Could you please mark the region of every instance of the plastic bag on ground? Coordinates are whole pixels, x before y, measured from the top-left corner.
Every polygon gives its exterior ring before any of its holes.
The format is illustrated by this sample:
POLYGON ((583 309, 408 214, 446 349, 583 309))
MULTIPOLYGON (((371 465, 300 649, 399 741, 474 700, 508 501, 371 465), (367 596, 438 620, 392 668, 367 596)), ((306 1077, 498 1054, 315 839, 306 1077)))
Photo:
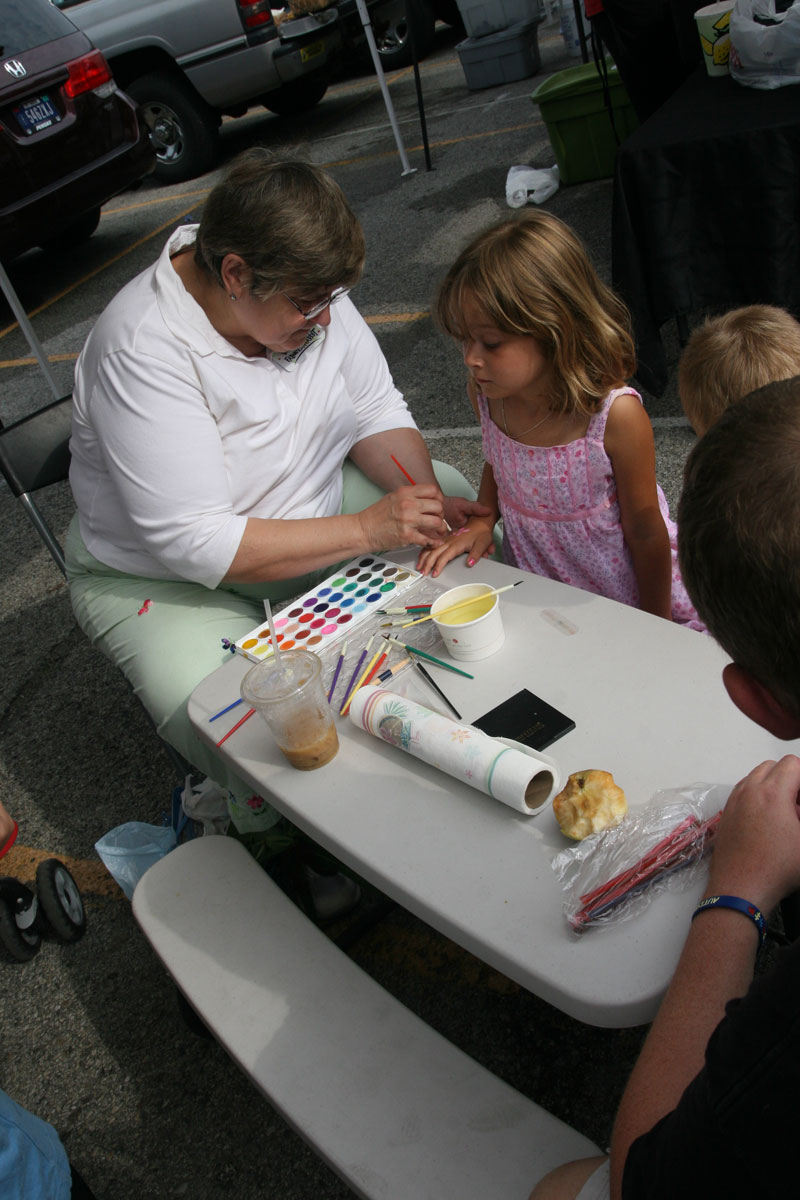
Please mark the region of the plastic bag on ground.
POLYGON ((168 826, 158 826, 136 821, 131 821, 116 827, 103 836, 95 845, 95 849, 103 862, 128 899, 131 899, 136 885, 147 869, 173 849, 177 843, 176 831, 168 826))
POLYGON ((518 165, 509 168, 506 183, 506 202, 510 207, 518 208, 530 201, 537 204, 545 203, 558 189, 560 180, 558 167, 539 169, 518 165))

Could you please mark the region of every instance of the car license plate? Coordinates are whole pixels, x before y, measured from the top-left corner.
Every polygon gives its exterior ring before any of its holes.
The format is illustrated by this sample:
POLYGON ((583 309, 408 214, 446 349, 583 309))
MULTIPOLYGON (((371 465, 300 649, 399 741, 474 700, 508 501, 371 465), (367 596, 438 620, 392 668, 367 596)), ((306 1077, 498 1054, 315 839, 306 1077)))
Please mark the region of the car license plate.
POLYGON ((26 136, 30 136, 52 126, 60 121, 61 117, 55 106, 48 95, 44 94, 39 97, 25 102, 14 109, 14 114, 21 129, 26 136))
POLYGON ((300 53, 301 61, 306 62, 322 53, 324 49, 324 44, 321 39, 301 49, 300 53))

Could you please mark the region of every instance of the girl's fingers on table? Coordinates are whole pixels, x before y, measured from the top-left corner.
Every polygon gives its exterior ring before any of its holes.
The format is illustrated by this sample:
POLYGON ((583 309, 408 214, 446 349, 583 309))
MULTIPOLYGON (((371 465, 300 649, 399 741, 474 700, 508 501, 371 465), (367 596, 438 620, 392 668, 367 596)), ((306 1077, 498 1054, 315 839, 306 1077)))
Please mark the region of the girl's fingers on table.
POLYGON ((453 535, 438 546, 426 549, 418 560, 417 567, 423 574, 437 576, 445 566, 456 557, 466 552, 472 541, 472 536, 468 533, 453 535))

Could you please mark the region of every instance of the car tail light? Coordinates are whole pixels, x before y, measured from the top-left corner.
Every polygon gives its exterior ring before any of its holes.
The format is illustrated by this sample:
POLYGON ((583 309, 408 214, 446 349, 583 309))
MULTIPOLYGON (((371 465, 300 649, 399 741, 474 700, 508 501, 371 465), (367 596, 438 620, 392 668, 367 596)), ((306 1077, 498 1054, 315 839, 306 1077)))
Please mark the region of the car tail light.
POLYGON ((242 21, 245 28, 252 29, 272 23, 273 19, 269 0, 237 0, 242 21))
POLYGON ((93 90, 110 81, 112 77, 110 69, 103 55, 98 51, 94 51, 68 64, 68 78, 62 89, 70 99, 88 91, 93 90))

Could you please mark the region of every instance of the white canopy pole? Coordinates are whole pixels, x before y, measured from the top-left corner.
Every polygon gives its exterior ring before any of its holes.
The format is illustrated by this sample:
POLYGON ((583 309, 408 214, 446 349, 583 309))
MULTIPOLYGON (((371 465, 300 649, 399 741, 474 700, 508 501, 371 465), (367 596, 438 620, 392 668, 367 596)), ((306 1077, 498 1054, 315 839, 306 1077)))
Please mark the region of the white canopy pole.
POLYGON ((43 373, 56 399, 60 398, 62 393, 51 371, 48 359, 36 335, 18 296, 4 268, 0 262, 0 286, 28 342, 30 348, 36 358, 43 373))
POLYGON ((410 166, 399 129, 392 101, 389 93, 366 6, 365 0, 355 0, 365 33, 387 112, 403 167, 402 175, 414 173, 417 169, 410 166))

